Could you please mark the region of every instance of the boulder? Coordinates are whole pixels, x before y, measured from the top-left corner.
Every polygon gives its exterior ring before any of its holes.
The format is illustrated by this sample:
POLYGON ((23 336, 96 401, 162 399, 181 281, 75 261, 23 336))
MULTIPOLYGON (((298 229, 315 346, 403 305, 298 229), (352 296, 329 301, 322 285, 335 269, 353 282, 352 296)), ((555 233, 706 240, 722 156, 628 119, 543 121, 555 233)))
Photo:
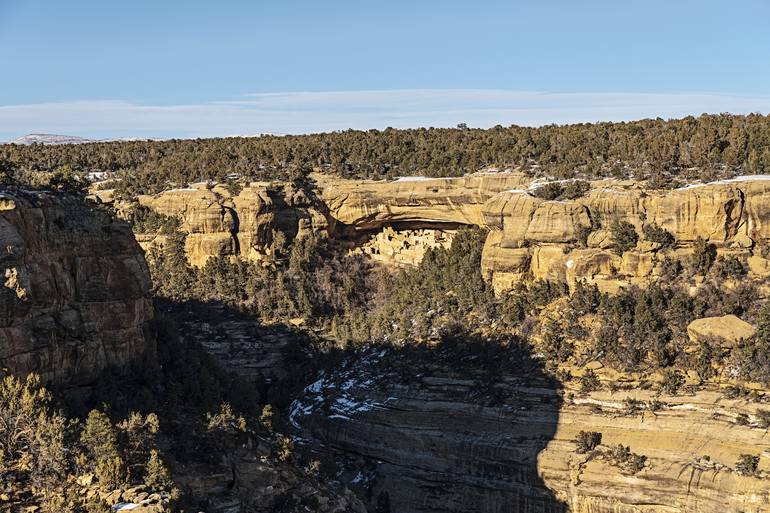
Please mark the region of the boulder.
POLYGON ((748 258, 748 263, 749 271, 753 274, 759 277, 764 278, 770 277, 770 260, 758 255, 755 255, 748 258))
POLYGON ((709 341, 716 341, 724 348, 731 348, 740 340, 752 337, 756 331, 753 326, 734 315, 724 315, 726 316, 701 318, 693 321, 689 324, 687 330, 689 338, 694 342, 709 341))

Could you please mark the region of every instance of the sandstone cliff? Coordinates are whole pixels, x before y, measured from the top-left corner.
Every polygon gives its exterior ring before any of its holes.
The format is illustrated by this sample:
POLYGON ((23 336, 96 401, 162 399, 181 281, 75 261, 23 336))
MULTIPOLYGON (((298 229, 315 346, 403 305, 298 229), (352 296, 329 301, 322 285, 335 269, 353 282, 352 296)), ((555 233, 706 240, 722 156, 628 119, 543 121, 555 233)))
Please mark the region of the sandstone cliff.
MULTIPOLYGON (((762 176, 745 177, 665 191, 647 190, 634 182, 596 181, 584 196, 570 201, 550 201, 537 197, 535 190, 544 184, 518 173, 481 173, 460 178, 406 179, 391 182, 353 181, 314 174, 314 183, 303 188, 280 183, 252 183, 236 194, 220 186, 208 187, 203 184, 138 198, 140 203, 164 214, 178 217, 187 236, 186 249, 191 264, 202 265, 211 256, 219 255, 256 261, 272 259, 276 237, 285 241, 313 232, 331 236, 388 265, 415 265, 429 248, 448 245, 459 226, 477 225, 490 229, 481 265, 500 293, 521 280, 544 279, 572 284, 578 279, 597 284, 601 289, 610 292, 633 283, 641 284, 659 274, 665 257, 684 259, 692 252, 692 244, 699 236, 716 245, 720 254, 734 254, 746 259, 751 273, 758 277, 770 276, 770 262, 763 251, 770 236, 770 227, 766 220, 770 207, 770 178, 762 176), (640 238, 637 246, 620 255, 612 251, 612 239, 608 229, 616 219, 633 224, 640 238), (675 245, 667 249, 643 237, 643 227, 657 225, 674 235, 675 245)), ((147 248, 156 237, 152 234, 139 236, 147 248)))
MULTIPOLYGON (((491 229, 482 264, 499 290, 504 290, 514 281, 528 277, 573 283, 577 279, 584 279, 610 291, 626 283, 641 283, 660 272, 660 266, 666 256, 681 258, 691 252, 693 240, 700 237, 716 245, 720 253, 748 256, 770 237, 765 219, 769 208, 770 177, 746 177, 668 191, 649 191, 636 186, 620 186, 612 184, 594 184, 594 188, 583 197, 572 201, 546 201, 535 197, 527 190, 502 192, 484 205, 484 225, 491 229), (627 221, 636 227, 640 240, 636 247, 620 256, 611 251, 611 240, 607 229, 614 220, 627 221), (646 224, 658 226, 670 232, 676 240, 676 248, 664 250, 658 245, 644 240, 642 227, 646 224), (586 238, 581 248, 581 236, 586 238)), ((754 267, 762 272, 765 260, 757 254, 754 267)))
POLYGON ((21 374, 37 372, 48 382, 70 385, 86 383, 108 367, 120 367, 141 356, 152 341, 146 330, 154 312, 149 298, 150 278, 144 257, 127 224, 114 221, 104 212, 73 197, 51 193, 4 189, 0 195, 0 233, 4 286, 0 290, 0 365, 12 373, 21 374))
MULTIPOLYGON (((154 196, 140 196, 136 199, 140 204, 164 215, 177 218, 181 221, 180 230, 186 234, 185 249, 191 265, 202 266, 212 256, 222 256, 257 261, 271 258, 275 250, 274 245, 279 237, 288 242, 295 237, 305 235, 311 231, 322 232, 326 227, 326 219, 314 206, 314 202, 300 189, 295 188, 291 184, 254 182, 234 192, 222 186, 209 186, 203 182, 188 188, 171 190, 154 196)), ((155 234, 140 234, 138 239, 146 249, 157 240, 155 234)))

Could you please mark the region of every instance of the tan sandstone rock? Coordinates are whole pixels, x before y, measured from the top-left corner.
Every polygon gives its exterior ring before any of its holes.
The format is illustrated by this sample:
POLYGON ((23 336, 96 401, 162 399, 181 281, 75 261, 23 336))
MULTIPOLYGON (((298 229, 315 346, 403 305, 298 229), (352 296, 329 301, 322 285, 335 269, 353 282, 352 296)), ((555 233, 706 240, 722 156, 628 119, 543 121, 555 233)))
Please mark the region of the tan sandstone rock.
POLYGON ((753 336, 756 331, 753 326, 734 315, 727 315, 719 317, 710 317, 693 320, 687 327, 688 336, 695 342, 716 340, 720 342, 722 347, 729 348, 733 347, 735 343, 742 339, 747 339, 753 336))

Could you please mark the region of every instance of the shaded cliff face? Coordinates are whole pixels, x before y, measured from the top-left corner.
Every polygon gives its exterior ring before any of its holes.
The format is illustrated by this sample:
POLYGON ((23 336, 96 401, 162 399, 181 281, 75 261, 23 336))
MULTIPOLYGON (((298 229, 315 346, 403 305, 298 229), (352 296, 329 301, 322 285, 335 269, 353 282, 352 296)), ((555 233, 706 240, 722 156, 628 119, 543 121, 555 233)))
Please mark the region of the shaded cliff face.
MULTIPOLYGON (((467 348, 449 347, 443 344, 434 348, 374 348, 345 361, 337 368, 326 372, 307 388, 291 407, 290 420, 318 451, 342 456, 344 481, 361 496, 369 498, 370 511, 388 504, 391 511, 403 513, 430 512, 563 512, 565 507, 542 482, 537 466, 538 457, 556 430, 561 399, 557 385, 543 374, 539 365, 528 357, 526 351, 513 346, 492 355, 477 354, 467 348)), ((483 347, 484 341, 467 342, 483 347)))
MULTIPOLYGON (((541 373, 537 365, 505 370, 489 384, 466 358, 459 366, 442 359, 440 350, 425 359, 392 349, 371 351, 323 374, 307 388, 292 406, 290 417, 306 443, 341 459, 348 470, 342 473, 349 487, 370 500, 371 509, 386 496, 393 512, 500 512, 655 513, 770 512, 770 486, 766 480, 767 464, 763 460, 757 475, 745 475, 734 468, 742 453, 759 453, 770 449, 761 419, 762 406, 744 399, 727 399, 717 386, 707 386, 694 393, 674 396, 644 389, 637 376, 626 376, 617 390, 604 389, 581 395, 579 379, 568 380, 564 391, 541 373), (632 469, 612 454, 619 443, 644 458, 642 468, 632 469), (601 443, 592 451, 578 452, 577 440, 581 431, 602 433, 601 443), (628 399, 639 401, 637 409, 630 410, 628 399), (654 412, 647 407, 657 400, 654 412)), ((618 376, 596 369, 602 380, 612 381, 618 376)), ((576 378, 586 371, 573 367, 576 378)))
POLYGON ((86 384, 107 367, 120 367, 141 356, 153 340, 146 332, 154 313, 149 299, 150 277, 143 254, 127 224, 113 221, 107 214, 80 200, 66 195, 6 189, 0 192, 0 233, 4 287, 0 288, 0 365, 15 374, 39 373, 45 381, 67 385, 86 384))

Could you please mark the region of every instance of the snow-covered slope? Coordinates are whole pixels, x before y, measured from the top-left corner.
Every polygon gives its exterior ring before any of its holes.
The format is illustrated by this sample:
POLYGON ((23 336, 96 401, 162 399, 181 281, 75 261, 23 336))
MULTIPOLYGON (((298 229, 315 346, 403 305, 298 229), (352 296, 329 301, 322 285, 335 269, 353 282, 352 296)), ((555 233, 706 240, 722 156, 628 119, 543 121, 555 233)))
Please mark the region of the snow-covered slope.
POLYGON ((76 136, 49 134, 29 134, 15 139, 9 142, 13 144, 25 144, 27 145, 36 143, 41 144, 55 145, 60 144, 79 144, 91 142, 95 142, 94 140, 76 136))
POLYGON ((79 144, 101 142, 118 142, 141 141, 159 141, 164 139, 136 137, 128 137, 104 139, 92 139, 76 136, 49 134, 30 134, 8 141, 7 144, 21 144, 25 145, 36 144, 52 145, 71 144, 79 144))

